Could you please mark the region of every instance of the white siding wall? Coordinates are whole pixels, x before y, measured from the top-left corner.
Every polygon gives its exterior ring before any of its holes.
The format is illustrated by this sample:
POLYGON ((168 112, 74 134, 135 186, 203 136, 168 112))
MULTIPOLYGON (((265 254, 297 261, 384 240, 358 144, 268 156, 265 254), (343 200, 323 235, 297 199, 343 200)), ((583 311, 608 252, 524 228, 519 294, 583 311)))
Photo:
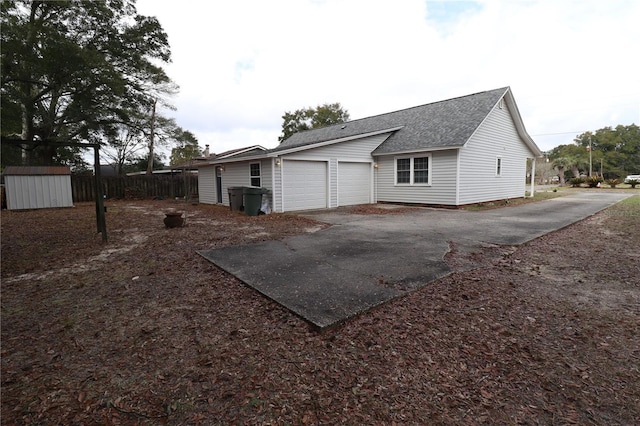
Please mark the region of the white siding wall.
POLYGON ((198 170, 198 180, 199 202, 206 204, 217 204, 216 187, 215 165, 210 166, 200 167, 198 170))
MULTIPOLYGON (((377 196, 377 201, 408 203, 446 205, 455 205, 456 177, 457 150, 431 151, 431 175, 432 181, 430 186, 401 186, 395 185, 394 164, 395 156, 380 156, 377 161, 378 167, 375 172, 377 196)), ((411 156, 420 156, 419 152, 411 156)))
POLYGON ((310 159, 315 158, 325 160, 331 158, 335 158, 341 161, 372 161, 371 152, 381 144, 385 140, 389 137, 389 133, 388 133, 346 142, 338 143, 304 151, 298 154, 290 154, 290 156, 302 156, 306 159, 310 159))
POLYGON ((513 120, 507 106, 502 107, 496 106, 478 130, 460 151, 460 168, 459 205, 512 198, 523 197, 525 193, 526 159, 533 156, 517 133, 513 120), (496 157, 501 157, 501 176, 496 176, 496 157))
POLYGON ((261 186, 272 191, 273 182, 273 178, 271 174, 273 170, 271 166, 272 159, 263 159, 261 160, 249 161, 234 163, 224 163, 224 170, 222 173, 222 196, 223 204, 229 205, 228 187, 245 186, 251 186, 250 164, 259 162, 261 165, 261 186))
POLYGON ((9 210, 22 209, 55 208, 60 207, 72 207, 73 205, 70 175, 38 175, 34 176, 16 175, 18 176, 9 175, 5 177, 5 187, 7 199, 7 207, 9 210))

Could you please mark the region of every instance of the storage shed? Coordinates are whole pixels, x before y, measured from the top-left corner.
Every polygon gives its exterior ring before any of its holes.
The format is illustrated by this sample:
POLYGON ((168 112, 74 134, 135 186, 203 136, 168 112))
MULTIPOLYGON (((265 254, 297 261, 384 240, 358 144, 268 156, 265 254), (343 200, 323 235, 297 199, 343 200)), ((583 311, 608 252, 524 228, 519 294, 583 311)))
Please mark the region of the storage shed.
POLYGON ((9 166, 3 171, 7 204, 7 209, 12 210, 68 207, 73 207, 71 180, 71 172, 69 167, 61 167, 9 166))

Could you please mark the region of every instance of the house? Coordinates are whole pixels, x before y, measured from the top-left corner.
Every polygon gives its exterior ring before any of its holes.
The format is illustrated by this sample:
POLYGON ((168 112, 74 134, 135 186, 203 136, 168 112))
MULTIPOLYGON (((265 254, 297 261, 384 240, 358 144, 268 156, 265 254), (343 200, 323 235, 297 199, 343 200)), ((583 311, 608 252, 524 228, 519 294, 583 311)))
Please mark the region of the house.
MULTIPOLYGON (((543 154, 526 131, 511 90, 505 87, 312 130, 296 133, 272 150, 255 150, 224 158, 218 157, 199 166, 200 202, 228 204, 228 188, 236 186, 260 186, 270 190, 272 210, 278 212, 328 208, 350 205, 383 202, 449 206, 456 206, 526 196, 526 172, 535 173, 535 159, 543 154), (532 160, 531 170, 527 170, 528 159, 532 160)), ((530 192, 534 191, 532 178, 530 192)))
POLYGON ((7 166, 3 173, 5 184, 7 207, 10 210, 68 207, 73 207, 70 167, 65 167, 7 166))

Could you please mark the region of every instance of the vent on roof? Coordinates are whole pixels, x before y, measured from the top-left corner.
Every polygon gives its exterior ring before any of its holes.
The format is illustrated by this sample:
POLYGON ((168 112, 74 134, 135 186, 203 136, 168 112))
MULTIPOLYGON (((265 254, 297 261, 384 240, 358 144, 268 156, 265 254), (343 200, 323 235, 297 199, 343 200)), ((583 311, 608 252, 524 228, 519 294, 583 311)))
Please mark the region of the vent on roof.
POLYGON ((347 127, 346 123, 345 125, 343 125, 342 124, 341 129, 345 129, 347 127))

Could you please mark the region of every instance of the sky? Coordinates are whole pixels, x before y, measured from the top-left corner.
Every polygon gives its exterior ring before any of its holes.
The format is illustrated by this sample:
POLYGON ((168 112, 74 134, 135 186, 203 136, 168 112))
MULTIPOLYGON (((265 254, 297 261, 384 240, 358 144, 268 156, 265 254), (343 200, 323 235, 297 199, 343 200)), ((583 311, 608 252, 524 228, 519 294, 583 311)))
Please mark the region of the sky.
POLYGON ((640 71, 637 64, 640 45, 640 0, 489 0, 467 1, 384 0, 137 0, 138 14, 156 17, 168 35, 173 61, 163 67, 181 90, 170 101, 178 110, 163 113, 197 136, 202 149, 208 144, 212 153, 254 145, 270 148, 277 147, 284 113, 338 101, 349 113, 352 120, 507 86, 511 88, 528 133, 543 151, 571 142, 579 134, 608 126, 640 124, 640 71))

